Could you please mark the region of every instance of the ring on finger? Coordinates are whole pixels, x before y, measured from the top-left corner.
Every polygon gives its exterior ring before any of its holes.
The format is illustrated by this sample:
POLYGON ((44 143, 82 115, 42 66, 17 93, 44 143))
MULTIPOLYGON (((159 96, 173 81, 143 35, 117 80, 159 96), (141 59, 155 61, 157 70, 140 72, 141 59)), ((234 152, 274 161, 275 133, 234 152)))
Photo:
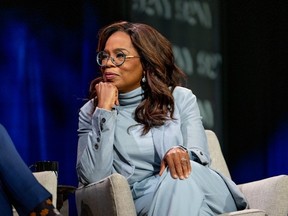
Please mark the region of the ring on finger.
POLYGON ((181 160, 181 162, 186 162, 188 160, 186 158, 182 157, 181 160))

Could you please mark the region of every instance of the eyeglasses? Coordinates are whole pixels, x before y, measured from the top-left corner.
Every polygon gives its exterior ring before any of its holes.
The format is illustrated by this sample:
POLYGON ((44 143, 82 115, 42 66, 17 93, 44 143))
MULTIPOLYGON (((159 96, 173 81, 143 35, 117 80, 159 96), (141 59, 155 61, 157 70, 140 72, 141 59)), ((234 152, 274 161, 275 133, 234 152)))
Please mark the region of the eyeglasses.
POLYGON ((115 66, 120 66, 124 63, 126 59, 131 58, 141 58, 138 56, 129 56, 125 54, 121 51, 117 52, 115 57, 111 57, 109 54, 104 51, 100 51, 97 55, 96 58, 96 62, 97 60, 98 65, 102 67, 107 65, 107 61, 108 62, 110 58, 112 62, 115 66))

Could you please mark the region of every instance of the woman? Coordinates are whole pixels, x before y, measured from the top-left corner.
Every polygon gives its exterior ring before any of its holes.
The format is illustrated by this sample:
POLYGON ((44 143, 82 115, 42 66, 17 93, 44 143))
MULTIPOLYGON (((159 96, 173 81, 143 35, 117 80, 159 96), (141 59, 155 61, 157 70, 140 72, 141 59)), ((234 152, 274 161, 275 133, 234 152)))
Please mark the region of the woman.
POLYGON ((80 183, 86 184, 101 180, 115 172, 119 173, 126 177, 129 183, 138 215, 164 216, 171 215, 213 215, 245 208, 246 202, 234 183, 228 180, 224 181, 221 176, 209 168, 210 160, 206 138, 195 96, 191 91, 179 86, 184 74, 175 64, 171 45, 168 40, 153 28, 144 24, 124 22, 117 22, 106 27, 100 31, 98 46, 97 62, 100 66, 102 76, 92 81, 90 88, 91 95, 90 100, 81 109, 79 114, 77 171, 80 183))
POLYGON ((18 153, 9 135, 4 127, 0 123, 0 205, 1 215, 9 216, 10 215, 12 216, 12 204, 16 209, 20 216, 52 216, 61 215, 53 205, 51 199, 51 194, 38 182, 24 162, 18 153))

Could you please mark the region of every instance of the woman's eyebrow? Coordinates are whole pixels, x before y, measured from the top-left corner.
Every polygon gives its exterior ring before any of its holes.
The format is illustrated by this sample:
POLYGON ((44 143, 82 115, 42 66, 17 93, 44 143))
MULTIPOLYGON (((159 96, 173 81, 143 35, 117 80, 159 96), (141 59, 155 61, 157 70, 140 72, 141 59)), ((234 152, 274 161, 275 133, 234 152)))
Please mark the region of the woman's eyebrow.
MULTIPOLYGON (((129 53, 129 52, 130 51, 125 48, 117 48, 115 49, 114 49, 110 52, 124 51, 125 51, 129 53)), ((103 50, 106 52, 108 52, 108 50, 103 50)))

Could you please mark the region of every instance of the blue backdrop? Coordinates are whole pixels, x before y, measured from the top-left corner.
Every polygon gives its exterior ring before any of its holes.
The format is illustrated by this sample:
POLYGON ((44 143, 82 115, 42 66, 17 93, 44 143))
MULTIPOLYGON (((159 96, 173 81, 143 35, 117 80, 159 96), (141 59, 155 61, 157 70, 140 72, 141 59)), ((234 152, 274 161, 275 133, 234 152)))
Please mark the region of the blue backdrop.
MULTIPOLYGON (((75 170, 77 149, 77 133, 78 111, 87 96, 87 92, 90 80, 96 76, 95 52, 96 48, 96 34, 98 30, 97 18, 89 5, 82 3, 74 3, 70 5, 64 2, 50 3, 44 1, 38 4, 16 3, 3 4, 0 8, 0 25, 1 29, 0 42, 0 122, 6 127, 23 159, 29 166, 37 161, 46 160, 59 161, 59 184, 77 186, 77 179, 75 170)), ((75 213, 74 195, 71 199, 71 215, 75 213)))

